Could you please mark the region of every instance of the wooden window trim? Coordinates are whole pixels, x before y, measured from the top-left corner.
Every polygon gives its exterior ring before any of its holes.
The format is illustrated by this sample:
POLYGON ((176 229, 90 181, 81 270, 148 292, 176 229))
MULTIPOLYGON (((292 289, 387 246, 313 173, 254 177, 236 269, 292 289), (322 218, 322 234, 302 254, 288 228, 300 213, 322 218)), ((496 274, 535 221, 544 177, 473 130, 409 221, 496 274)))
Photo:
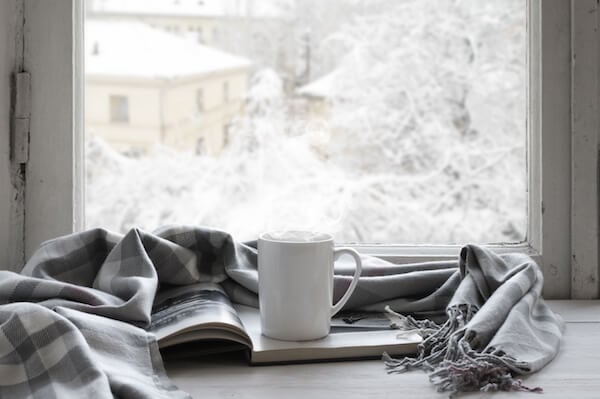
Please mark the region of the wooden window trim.
MULTIPOLYGON (((529 0, 530 52, 528 165, 530 177, 529 194, 529 228, 526 242, 522 244, 491 246, 498 251, 520 251, 534 256, 542 265, 545 276, 544 295, 549 298, 598 298, 598 81, 599 61, 597 45, 598 5, 594 0, 529 0), (571 62, 575 55, 578 63, 571 62)), ((26 15, 25 38, 26 45, 25 66, 32 75, 31 161, 27 166, 27 184, 25 230, 25 252, 27 256, 45 239, 83 228, 83 97, 82 40, 83 2, 79 0, 14 0, 23 2, 26 15)), ((409 262, 455 258, 458 252, 457 246, 358 246, 361 251, 399 262, 409 262)))

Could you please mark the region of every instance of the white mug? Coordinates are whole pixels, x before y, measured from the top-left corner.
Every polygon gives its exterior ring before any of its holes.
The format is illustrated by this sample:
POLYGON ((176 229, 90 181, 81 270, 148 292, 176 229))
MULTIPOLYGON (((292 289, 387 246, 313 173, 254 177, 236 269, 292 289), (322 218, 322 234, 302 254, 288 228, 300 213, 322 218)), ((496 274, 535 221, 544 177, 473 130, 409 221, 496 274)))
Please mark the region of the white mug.
POLYGON ((357 251, 351 248, 334 248, 333 238, 330 234, 301 231, 280 232, 264 233, 259 236, 258 247, 259 298, 262 334, 268 337, 282 340, 299 341, 323 338, 329 334, 331 317, 343 307, 356 287, 362 268, 361 260, 357 251), (335 305, 332 304, 333 288, 334 260, 343 254, 349 254, 355 258, 356 268, 353 279, 347 291, 335 305))

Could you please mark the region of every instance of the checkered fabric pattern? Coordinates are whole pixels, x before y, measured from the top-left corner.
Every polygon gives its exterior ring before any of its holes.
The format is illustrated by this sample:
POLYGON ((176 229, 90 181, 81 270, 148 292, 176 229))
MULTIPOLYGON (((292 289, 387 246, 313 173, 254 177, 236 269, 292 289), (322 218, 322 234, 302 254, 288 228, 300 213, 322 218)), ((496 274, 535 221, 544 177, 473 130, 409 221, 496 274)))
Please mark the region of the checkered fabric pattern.
POLYGON ((190 396, 177 389, 166 376, 154 336, 143 330, 149 325, 153 300, 160 285, 181 285, 204 281, 224 281, 226 263, 236 261, 235 246, 229 235, 220 231, 197 228, 168 228, 152 234, 135 229, 123 236, 97 229, 55 239, 42 244, 20 274, 0 270, 0 398, 148 398, 186 398, 190 396))
MULTIPOLYGON (((220 282, 234 302, 257 306, 258 277, 256 242, 238 243, 226 232, 199 227, 173 226, 149 233, 134 229, 122 237, 99 228, 55 239, 42 244, 19 274, 0 270, 0 398, 184 398, 189 396, 175 387, 166 376, 154 336, 147 332, 154 298, 161 287, 202 282, 220 282)), ((397 265, 373 257, 363 257, 363 275, 346 309, 382 311, 387 307, 428 334, 416 359, 386 359, 393 372, 422 367, 432 372, 432 380, 441 390, 458 391, 477 389, 525 389, 512 376, 537 371, 553 359, 559 348, 563 322, 541 300, 542 275, 536 264, 524 255, 496 255, 478 246, 466 246, 456 261, 397 265), (413 320, 414 315, 446 321, 440 325, 413 320)), ((351 282, 352 266, 343 262, 335 265, 334 298, 340 298, 351 282)))

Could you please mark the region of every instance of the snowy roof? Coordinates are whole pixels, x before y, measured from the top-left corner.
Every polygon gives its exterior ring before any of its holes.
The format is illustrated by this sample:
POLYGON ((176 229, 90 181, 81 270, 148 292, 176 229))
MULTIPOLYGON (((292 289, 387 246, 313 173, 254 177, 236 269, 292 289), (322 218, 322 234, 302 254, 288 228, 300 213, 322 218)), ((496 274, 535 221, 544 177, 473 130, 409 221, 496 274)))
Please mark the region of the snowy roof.
POLYGON ((245 17, 284 18, 290 14, 295 4, 293 0, 169 0, 90 0, 87 5, 88 11, 93 14, 149 15, 201 17, 230 17, 234 16, 245 17))
POLYGON ((297 94, 311 97, 322 98, 326 98, 333 97, 334 93, 335 85, 337 79, 340 72, 339 70, 335 70, 327 74, 318 79, 307 84, 301 87, 296 90, 297 94))
POLYGON ((85 25, 86 43, 86 74, 90 76, 169 79, 208 74, 222 71, 249 67, 251 63, 248 59, 230 54, 192 41, 138 22, 106 21, 88 20, 85 25))

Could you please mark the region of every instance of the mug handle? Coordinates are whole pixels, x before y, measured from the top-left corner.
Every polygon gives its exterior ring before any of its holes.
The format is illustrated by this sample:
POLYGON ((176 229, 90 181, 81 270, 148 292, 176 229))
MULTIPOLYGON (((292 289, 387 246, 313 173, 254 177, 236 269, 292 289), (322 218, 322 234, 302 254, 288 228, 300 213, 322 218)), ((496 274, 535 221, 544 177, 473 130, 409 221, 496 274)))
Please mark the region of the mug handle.
POLYGON ((356 263, 356 267, 353 279, 347 291, 342 297, 336 304, 332 306, 331 311, 331 317, 338 313, 348 300, 355 289, 362 271, 362 264, 359 253, 355 249, 351 248, 343 248, 339 248, 334 250, 334 261, 338 259, 341 255, 346 254, 351 255, 354 259, 356 263))

